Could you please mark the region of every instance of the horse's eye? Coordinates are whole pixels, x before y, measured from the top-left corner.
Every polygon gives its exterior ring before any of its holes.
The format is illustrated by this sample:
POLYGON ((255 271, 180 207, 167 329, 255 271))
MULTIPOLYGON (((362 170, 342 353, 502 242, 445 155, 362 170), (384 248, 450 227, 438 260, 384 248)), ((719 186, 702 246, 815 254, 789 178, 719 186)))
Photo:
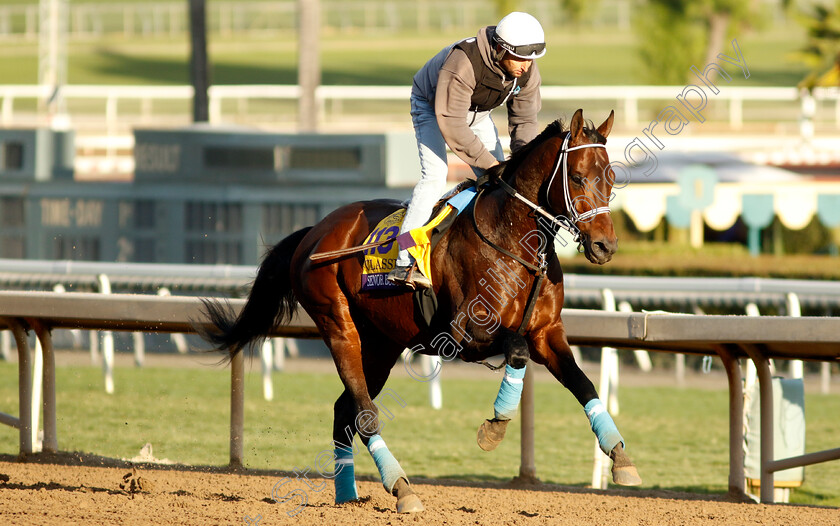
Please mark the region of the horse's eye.
POLYGON ((571 177, 572 182, 576 185, 578 186, 582 186, 583 184, 583 180, 582 176, 574 174, 571 177))

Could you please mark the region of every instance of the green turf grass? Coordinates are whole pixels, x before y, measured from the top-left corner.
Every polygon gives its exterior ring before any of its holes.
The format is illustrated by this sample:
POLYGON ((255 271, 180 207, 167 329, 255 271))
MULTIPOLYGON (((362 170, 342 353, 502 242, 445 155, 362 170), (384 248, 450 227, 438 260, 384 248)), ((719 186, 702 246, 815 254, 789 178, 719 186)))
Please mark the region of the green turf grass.
MULTIPOLYGON (((322 82, 327 85, 410 85, 412 76, 423 63, 445 46, 458 39, 473 35, 462 32, 445 33, 363 34, 324 35, 321 42, 322 82)), ((75 84, 189 84, 187 36, 125 39, 117 34, 90 40, 71 40, 69 47, 68 83, 75 84)), ((593 32, 555 31, 548 35, 549 51, 539 62, 545 85, 631 85, 645 83, 636 49, 636 36, 628 31, 593 32)), ((209 41, 212 84, 295 84, 297 79, 297 42, 279 31, 273 35, 240 36, 225 38, 211 34, 209 41)), ((737 36, 751 78, 733 77, 733 84, 753 86, 793 86, 803 77, 806 68, 791 61, 788 55, 803 44, 802 32, 795 26, 737 36)), ((37 82, 37 42, 10 42, 3 43, 4 51, 0 59, 0 82, 7 84, 28 84, 37 82)), ((728 44, 724 52, 733 55, 728 44)))

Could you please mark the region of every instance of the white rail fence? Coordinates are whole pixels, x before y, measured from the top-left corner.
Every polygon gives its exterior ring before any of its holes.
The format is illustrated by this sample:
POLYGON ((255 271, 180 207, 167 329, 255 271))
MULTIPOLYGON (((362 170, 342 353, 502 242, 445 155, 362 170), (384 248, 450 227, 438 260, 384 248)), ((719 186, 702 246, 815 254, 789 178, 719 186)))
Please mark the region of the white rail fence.
MULTIPOLYGON (((665 308, 673 312, 703 313, 704 309, 725 307, 730 311, 759 316, 759 309, 775 309, 791 317, 800 317, 803 308, 825 315, 836 313, 840 306, 840 284, 825 281, 748 278, 662 278, 611 276, 594 276, 567 274, 565 278, 567 304, 597 308, 609 312, 665 308)), ((26 289, 91 290, 110 295, 113 289, 139 291, 167 296, 175 289, 210 295, 235 293, 253 279, 255 268, 247 266, 150 264, 56 261, 0 260, 0 286, 26 289)), ((285 355, 298 356, 295 340, 275 337, 260 348, 264 397, 269 401, 273 396, 271 370, 283 370, 285 355)), ((602 348, 600 393, 611 413, 618 413, 619 360, 615 348, 602 348)), ((90 343, 92 364, 102 363, 106 392, 113 392, 114 341, 111 332, 92 333, 90 343)), ((145 351, 142 335, 136 334, 132 339, 135 366, 143 366, 145 351)), ((831 363, 823 362, 820 369, 820 390, 829 393, 831 382, 831 363)), ((430 400, 433 407, 442 408, 442 394, 438 377, 430 385, 430 400)), ((685 377, 685 355, 676 354, 676 385, 683 385, 685 377)), ((643 372, 652 370, 647 351, 635 350, 634 358, 643 372)), ((11 340, 4 331, 0 346, 0 358, 8 360, 11 355, 11 340)), ((187 344, 182 334, 173 334, 172 341, 179 353, 187 352, 187 344)), ((791 362, 790 369, 792 377, 803 377, 802 362, 791 362)), ((433 368, 437 366, 424 360, 422 367, 433 368)), ((755 371, 748 368, 748 376, 754 379, 755 371)))
MULTIPOLYGON (((480 25, 496 23, 496 11, 480 0, 453 2, 442 0, 422 0, 410 2, 392 0, 366 1, 321 0, 323 30, 330 33, 343 32, 449 31, 463 28, 473 30, 480 25)), ((83 1, 72 1, 69 6, 69 37, 76 39, 96 38, 107 35, 128 38, 159 37, 177 37, 185 34, 190 29, 186 1, 152 2, 87 3, 83 1)), ((207 4, 208 30, 213 34, 223 36, 297 30, 297 2, 293 0, 280 1, 214 1, 207 4)), ((38 2, 17 5, 0 5, 0 39, 37 40, 39 25, 38 2)), ((587 10, 581 25, 629 29, 633 0, 601 0, 587 10)), ((568 25, 570 21, 557 0, 524 0, 519 7, 538 16, 546 28, 568 25)))
MULTIPOLYGON (((42 85, 0 85, 0 126, 48 125, 51 119, 64 118, 75 127, 91 119, 109 135, 140 125, 186 124, 191 119, 192 86, 65 85, 58 92, 67 105, 67 115, 50 115, 39 109, 44 101, 54 96, 54 88, 42 85)), ((729 87, 708 101, 710 113, 703 113, 711 122, 723 122, 736 131, 749 124, 763 124, 778 127, 780 123, 799 124, 804 118, 840 130, 840 88, 819 88, 811 95, 790 87, 729 87)), ((559 105, 572 112, 571 103, 601 103, 616 109, 620 125, 635 128, 649 124, 664 107, 678 103, 675 99, 685 86, 638 86, 544 86, 541 91, 544 105, 559 105)), ((296 102, 301 93, 297 85, 216 85, 209 88, 211 123, 238 122, 259 122, 283 126, 296 124, 296 102)), ((353 106, 345 103, 369 101, 377 104, 362 107, 365 116, 396 111, 409 125, 407 102, 411 86, 324 86, 317 87, 316 97, 321 107, 321 120, 326 123, 354 113, 353 106), (385 103, 397 104, 396 109, 385 103)))
MULTIPOLYGON (((133 86, 67 85, 59 90, 65 112, 51 115, 44 110, 46 100, 55 95, 52 87, 35 85, 0 85, 0 127, 52 127, 76 130, 77 171, 84 173, 133 173, 133 129, 139 127, 171 128, 191 124, 192 86, 133 86)), ((831 141, 840 131, 840 89, 817 89, 812 96, 787 87, 729 87, 708 101, 703 124, 696 123, 681 141, 710 131, 719 135, 721 131, 744 135, 730 142, 732 148, 774 148, 766 139, 790 141, 792 136, 804 144, 831 141)), ((678 86, 546 86, 542 88, 545 119, 570 114, 576 107, 585 107, 590 115, 606 114, 611 108, 617 111, 616 133, 639 135, 665 107, 676 104, 675 97, 685 88, 678 86)), ((372 132, 411 128, 408 106, 410 86, 320 86, 315 93, 320 109, 319 126, 323 131, 372 132)), ((301 93, 297 85, 217 85, 209 88, 210 122, 215 125, 244 125, 286 132, 297 130, 297 100, 301 93)))
MULTIPOLYGON (((727 374, 729 390, 729 491, 734 497, 744 496, 743 391, 739 358, 749 358, 756 365, 760 385, 761 423, 761 502, 774 503, 774 473, 792 467, 840 459, 840 448, 815 452, 784 459, 775 459, 772 386, 768 358, 801 359, 832 362, 840 359, 840 320, 833 318, 789 318, 761 319, 756 317, 672 315, 567 310, 562 317, 571 343, 629 348, 641 347, 664 352, 680 351, 722 358, 727 374)), ((19 416, 0 413, 0 422, 19 429, 21 454, 36 452, 37 408, 44 405, 44 451, 58 451, 55 363, 51 335, 52 328, 75 328, 109 330, 190 332, 200 304, 195 298, 163 298, 135 295, 58 294, 50 292, 0 292, 0 325, 14 333, 19 355, 19 416), (42 349, 42 366, 33 373, 33 359, 25 332, 34 328, 42 349)), ((232 362, 231 379, 230 465, 242 465, 244 434, 244 357, 239 352, 232 362)), ((520 477, 535 477, 533 384, 526 373, 522 405, 522 436, 520 477)), ((289 326, 276 328, 276 335, 314 337, 317 333, 306 315, 296 316, 289 326)), ((243 301, 237 300, 236 307, 241 308, 243 301)))

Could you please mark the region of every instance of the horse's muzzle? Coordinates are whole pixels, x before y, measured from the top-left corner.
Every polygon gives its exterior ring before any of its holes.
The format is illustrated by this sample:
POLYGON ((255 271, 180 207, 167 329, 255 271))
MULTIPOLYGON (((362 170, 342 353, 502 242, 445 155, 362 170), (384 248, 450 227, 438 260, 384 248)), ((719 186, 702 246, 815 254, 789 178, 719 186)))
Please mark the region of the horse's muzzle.
POLYGON ((585 257, 592 263, 601 265, 610 261, 613 255, 617 251, 618 245, 617 237, 603 237, 597 240, 593 240, 587 235, 583 243, 585 257))

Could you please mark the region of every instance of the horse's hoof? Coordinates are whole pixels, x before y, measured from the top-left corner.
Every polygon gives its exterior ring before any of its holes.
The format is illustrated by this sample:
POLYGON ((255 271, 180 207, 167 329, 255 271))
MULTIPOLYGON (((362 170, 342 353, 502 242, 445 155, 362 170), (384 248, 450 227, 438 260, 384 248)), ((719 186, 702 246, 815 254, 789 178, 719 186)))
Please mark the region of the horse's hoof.
POLYGON ((614 447, 609 456, 613 461, 612 470, 613 483, 625 486, 637 486, 641 484, 642 480, 635 466, 625 452, 621 443, 614 447))
POLYGON ((425 509, 417 494, 410 494, 398 499, 397 504, 397 513, 415 513, 424 511, 425 509))
POLYGON ((480 448, 485 451, 492 451, 500 444, 504 437, 509 420, 494 419, 490 420, 485 420, 478 429, 477 436, 477 442, 480 448))
POLYGON ((414 513, 424 511, 424 508, 419 498, 411 487, 407 479, 401 477, 396 482, 392 490, 392 494, 397 496, 397 513, 414 513))
POLYGON ((628 466, 630 467, 617 468, 613 467, 612 471, 613 483, 624 486, 637 486, 643 483, 639 475, 635 466, 628 466))

